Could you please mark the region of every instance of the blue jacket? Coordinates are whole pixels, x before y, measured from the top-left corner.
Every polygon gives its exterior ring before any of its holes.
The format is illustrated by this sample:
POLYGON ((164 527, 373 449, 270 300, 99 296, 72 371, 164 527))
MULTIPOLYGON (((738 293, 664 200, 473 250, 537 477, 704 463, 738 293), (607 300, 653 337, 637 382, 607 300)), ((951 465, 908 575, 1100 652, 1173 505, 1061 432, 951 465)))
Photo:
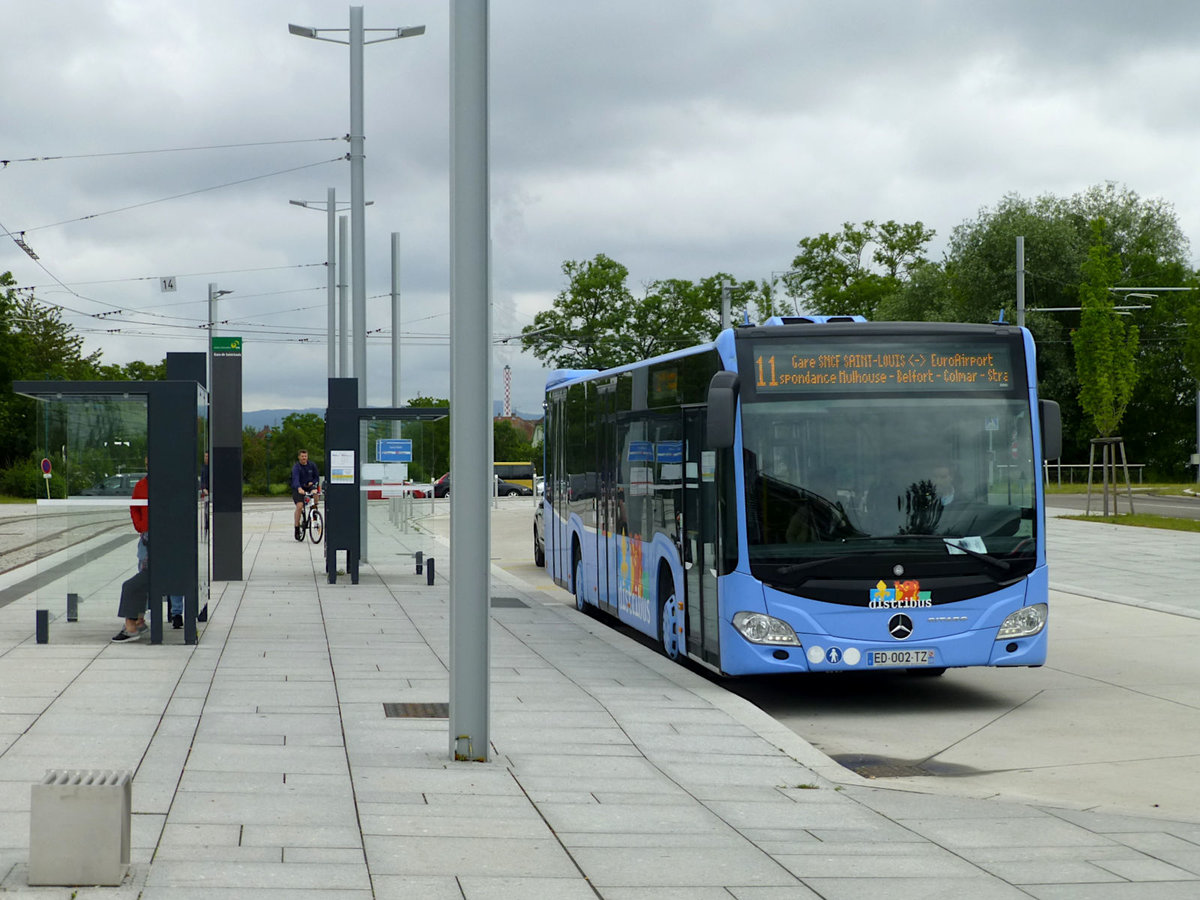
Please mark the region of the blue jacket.
POLYGON ((304 487, 306 490, 309 485, 316 485, 319 481, 319 473, 316 464, 310 460, 304 464, 297 462, 293 465, 291 480, 291 486, 294 491, 304 487))

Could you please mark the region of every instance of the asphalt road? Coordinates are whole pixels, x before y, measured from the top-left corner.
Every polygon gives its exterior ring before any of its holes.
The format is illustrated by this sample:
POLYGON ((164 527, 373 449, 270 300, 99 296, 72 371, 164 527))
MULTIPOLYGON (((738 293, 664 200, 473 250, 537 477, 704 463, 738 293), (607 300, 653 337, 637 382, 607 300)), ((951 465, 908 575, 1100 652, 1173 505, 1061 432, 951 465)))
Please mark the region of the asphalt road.
MULTIPOLYGON (((1200 496, 1162 496, 1141 490, 1132 490, 1132 501, 1135 512, 1178 518, 1200 519, 1200 496)), ((1056 508, 1076 510, 1082 514, 1088 507, 1088 498, 1086 494, 1054 494, 1049 497, 1049 503, 1056 508)), ((1091 513, 1097 514, 1103 511, 1103 497, 1098 486, 1091 496, 1091 513)), ((1129 512, 1129 495, 1123 490, 1118 492, 1116 500, 1116 510, 1121 513, 1129 512)))
MULTIPOLYGON (((958 796, 995 797, 1072 808, 1200 821, 1200 692, 1195 649, 1200 643, 1200 618, 1058 591, 1052 593, 1051 659, 1044 668, 951 670, 939 678, 861 674, 718 680, 725 688, 744 696, 851 771, 884 784, 958 796)), ((525 499, 503 503, 492 514, 493 562, 543 593, 546 602, 573 605, 572 598, 533 564, 531 546, 532 501, 525 499)), ((443 511, 423 523, 438 533, 448 533, 448 516, 443 511)), ((1072 523, 1080 527, 1129 531, 1111 526, 1072 523)), ((1052 564, 1056 537, 1051 523, 1052 564)))

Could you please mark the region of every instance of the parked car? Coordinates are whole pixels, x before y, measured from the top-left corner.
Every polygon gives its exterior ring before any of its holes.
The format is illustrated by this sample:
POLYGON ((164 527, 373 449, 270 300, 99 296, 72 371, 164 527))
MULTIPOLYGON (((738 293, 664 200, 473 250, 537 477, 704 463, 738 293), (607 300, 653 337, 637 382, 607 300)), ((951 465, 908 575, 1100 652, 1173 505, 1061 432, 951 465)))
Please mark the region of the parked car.
MULTIPOLYGON (((500 480, 496 483, 496 493, 500 496, 533 496, 533 488, 518 483, 500 480)), ((434 496, 439 498, 448 496, 450 492, 450 476, 448 472, 434 483, 434 496)))
POLYGON ((438 498, 448 497, 450 490, 450 476, 447 472, 433 483, 433 497, 438 498))
POLYGON ((518 483, 502 480, 498 480, 496 488, 496 493, 500 496, 533 496, 534 492, 531 487, 518 483))
POLYGON ((146 472, 128 472, 110 476, 97 484, 79 491, 81 496, 130 496, 137 481, 146 476, 146 472))

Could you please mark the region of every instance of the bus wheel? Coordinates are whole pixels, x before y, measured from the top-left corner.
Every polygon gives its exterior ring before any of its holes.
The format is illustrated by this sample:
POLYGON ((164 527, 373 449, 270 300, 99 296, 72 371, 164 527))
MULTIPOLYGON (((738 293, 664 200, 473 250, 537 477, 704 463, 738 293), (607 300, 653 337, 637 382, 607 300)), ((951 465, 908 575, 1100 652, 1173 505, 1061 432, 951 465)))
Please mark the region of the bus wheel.
POLYGON ((581 612, 586 612, 586 603, 583 596, 582 586, 583 574, 582 558, 576 558, 575 562, 573 583, 576 609, 581 612))
POLYGON ((660 639, 664 655, 673 660, 678 660, 681 654, 680 644, 681 614, 674 590, 662 604, 660 619, 660 639))

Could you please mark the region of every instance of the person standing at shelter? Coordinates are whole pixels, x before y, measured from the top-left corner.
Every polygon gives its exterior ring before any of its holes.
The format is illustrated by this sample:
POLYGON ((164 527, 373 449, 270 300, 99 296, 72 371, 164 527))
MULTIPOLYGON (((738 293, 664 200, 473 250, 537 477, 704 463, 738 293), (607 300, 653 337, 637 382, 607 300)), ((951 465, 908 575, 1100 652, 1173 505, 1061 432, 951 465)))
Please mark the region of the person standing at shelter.
POLYGON ((305 498, 311 493, 315 491, 320 477, 316 464, 309 461, 307 449, 299 449, 298 454, 298 460, 293 466, 291 478, 292 497, 295 504, 294 525, 294 536, 297 541, 303 540, 300 526, 305 498))

